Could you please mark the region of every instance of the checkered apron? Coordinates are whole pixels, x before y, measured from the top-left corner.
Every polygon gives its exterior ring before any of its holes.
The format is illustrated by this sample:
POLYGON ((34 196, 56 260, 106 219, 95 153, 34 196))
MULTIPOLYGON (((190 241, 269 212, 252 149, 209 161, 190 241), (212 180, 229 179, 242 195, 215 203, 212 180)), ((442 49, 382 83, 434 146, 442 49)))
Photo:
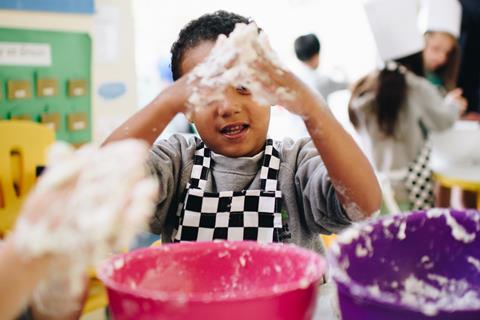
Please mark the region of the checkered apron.
POLYGON ((281 200, 281 191, 277 189, 279 168, 280 164, 279 153, 275 148, 272 139, 267 139, 260 176, 261 180, 261 190, 224 191, 220 192, 204 192, 211 163, 210 151, 202 142, 196 149, 190 181, 187 185, 186 194, 183 202, 179 204, 177 215, 177 229, 174 235, 174 242, 189 241, 211 241, 217 239, 236 241, 237 240, 252 240, 265 243, 272 242, 279 242, 282 229, 281 200))
POLYGON ((408 167, 408 172, 405 179, 405 185, 408 192, 408 197, 412 207, 412 210, 425 210, 434 207, 434 187, 432 179, 432 171, 429 165, 431 150, 431 143, 427 140, 425 144, 417 156, 408 167))

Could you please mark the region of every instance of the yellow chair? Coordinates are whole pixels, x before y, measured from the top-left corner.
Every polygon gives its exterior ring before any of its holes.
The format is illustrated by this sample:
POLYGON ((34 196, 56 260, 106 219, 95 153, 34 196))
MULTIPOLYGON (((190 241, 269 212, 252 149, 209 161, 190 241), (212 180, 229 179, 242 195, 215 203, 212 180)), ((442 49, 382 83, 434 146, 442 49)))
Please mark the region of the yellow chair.
POLYGON ((450 188, 455 187, 459 187, 463 190, 467 191, 476 192, 476 208, 480 211, 480 181, 469 180, 469 181, 459 178, 449 176, 435 172, 434 171, 433 176, 435 181, 444 187, 450 188))
POLYGON ((161 245, 162 243, 162 241, 161 240, 157 240, 153 242, 150 246, 151 247, 157 247, 161 245))
POLYGON ((19 212, 21 205, 29 191, 36 181, 37 173, 37 168, 45 166, 45 154, 47 147, 55 141, 55 135, 53 130, 47 126, 27 121, 13 121, 0 121, 0 228, 0 238, 4 236, 13 225, 19 212))
POLYGON ((323 234, 320 235, 322 236, 320 236, 322 240, 323 244, 326 250, 327 249, 331 246, 331 245, 334 240, 335 240, 336 236, 336 234, 327 235, 323 234))
POLYGON ((82 314, 87 314, 91 312, 99 309, 104 308, 108 305, 108 299, 106 289, 101 281, 96 277, 96 273, 94 268, 91 268, 88 272, 89 277, 88 294, 85 304, 82 311, 82 314))

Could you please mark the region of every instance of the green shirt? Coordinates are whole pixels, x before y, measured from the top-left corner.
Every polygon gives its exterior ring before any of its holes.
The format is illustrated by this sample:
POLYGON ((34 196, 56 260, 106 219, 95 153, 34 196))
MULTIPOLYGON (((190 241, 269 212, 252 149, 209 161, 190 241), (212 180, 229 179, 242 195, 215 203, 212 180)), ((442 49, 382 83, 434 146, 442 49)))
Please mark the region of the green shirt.
POLYGON ((435 86, 438 87, 443 88, 444 84, 443 79, 437 74, 433 72, 426 72, 426 76, 427 80, 435 86))

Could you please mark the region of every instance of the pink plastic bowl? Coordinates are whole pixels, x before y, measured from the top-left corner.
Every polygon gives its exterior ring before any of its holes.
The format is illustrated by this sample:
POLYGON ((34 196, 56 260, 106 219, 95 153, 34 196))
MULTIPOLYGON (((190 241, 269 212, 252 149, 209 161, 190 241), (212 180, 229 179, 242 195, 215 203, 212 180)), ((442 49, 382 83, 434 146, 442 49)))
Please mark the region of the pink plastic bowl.
POLYGON ((102 264, 98 271, 98 277, 106 284, 109 300, 109 307, 114 320, 131 319, 226 319, 230 320, 277 319, 311 319, 315 307, 317 286, 325 270, 325 261, 313 252, 290 245, 274 244, 264 245, 253 242, 192 242, 142 249, 113 257, 102 264))

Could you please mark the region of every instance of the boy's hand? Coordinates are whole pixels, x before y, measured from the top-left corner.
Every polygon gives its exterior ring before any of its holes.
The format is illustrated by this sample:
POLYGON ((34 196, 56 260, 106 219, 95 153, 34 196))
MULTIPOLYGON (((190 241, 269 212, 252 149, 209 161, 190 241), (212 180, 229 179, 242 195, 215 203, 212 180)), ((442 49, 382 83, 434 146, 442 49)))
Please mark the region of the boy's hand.
POLYGON ((256 68, 255 62, 260 59, 259 54, 263 54, 264 48, 266 45, 266 39, 264 34, 259 35, 257 26, 253 24, 248 25, 242 24, 237 24, 234 30, 227 39, 225 35, 220 35, 205 61, 195 67, 188 76, 188 82, 193 89, 188 101, 191 108, 200 108, 224 99, 225 90, 230 87, 236 88, 243 87, 249 90, 255 100, 261 105, 270 105, 279 97, 274 97, 273 94, 287 98, 291 94, 285 90, 278 90, 273 93, 264 89, 265 83, 261 83, 259 78, 269 76, 260 74, 256 68))
POLYGON ((195 68, 188 76, 188 82, 192 87, 192 93, 188 99, 189 105, 198 108, 222 99, 226 88, 230 86, 237 88, 244 87, 250 91, 253 98, 261 105, 269 106, 274 105, 282 105, 292 112, 303 116, 307 114, 310 100, 317 103, 323 100, 311 90, 280 63, 275 53, 271 48, 264 33, 258 33, 258 28, 253 24, 247 25, 239 23, 228 38, 222 35, 218 38, 216 43, 206 60, 195 68))
POLYGON ((279 105, 284 107, 291 112, 303 117, 307 117, 309 113, 309 106, 316 105, 320 104, 324 105, 324 101, 320 94, 315 92, 311 89, 290 71, 283 67, 281 68, 276 64, 272 62, 270 57, 274 55, 273 50, 269 52, 262 48, 258 48, 258 55, 259 59, 254 62, 254 69, 258 71, 254 75, 255 79, 261 85, 261 89, 268 93, 271 105, 279 105))
POLYGON ((171 85, 164 89, 157 98, 165 99, 169 105, 170 109, 176 113, 181 113, 188 114, 189 110, 188 103, 188 99, 192 92, 192 86, 188 84, 188 74, 183 76, 177 80, 171 85))

